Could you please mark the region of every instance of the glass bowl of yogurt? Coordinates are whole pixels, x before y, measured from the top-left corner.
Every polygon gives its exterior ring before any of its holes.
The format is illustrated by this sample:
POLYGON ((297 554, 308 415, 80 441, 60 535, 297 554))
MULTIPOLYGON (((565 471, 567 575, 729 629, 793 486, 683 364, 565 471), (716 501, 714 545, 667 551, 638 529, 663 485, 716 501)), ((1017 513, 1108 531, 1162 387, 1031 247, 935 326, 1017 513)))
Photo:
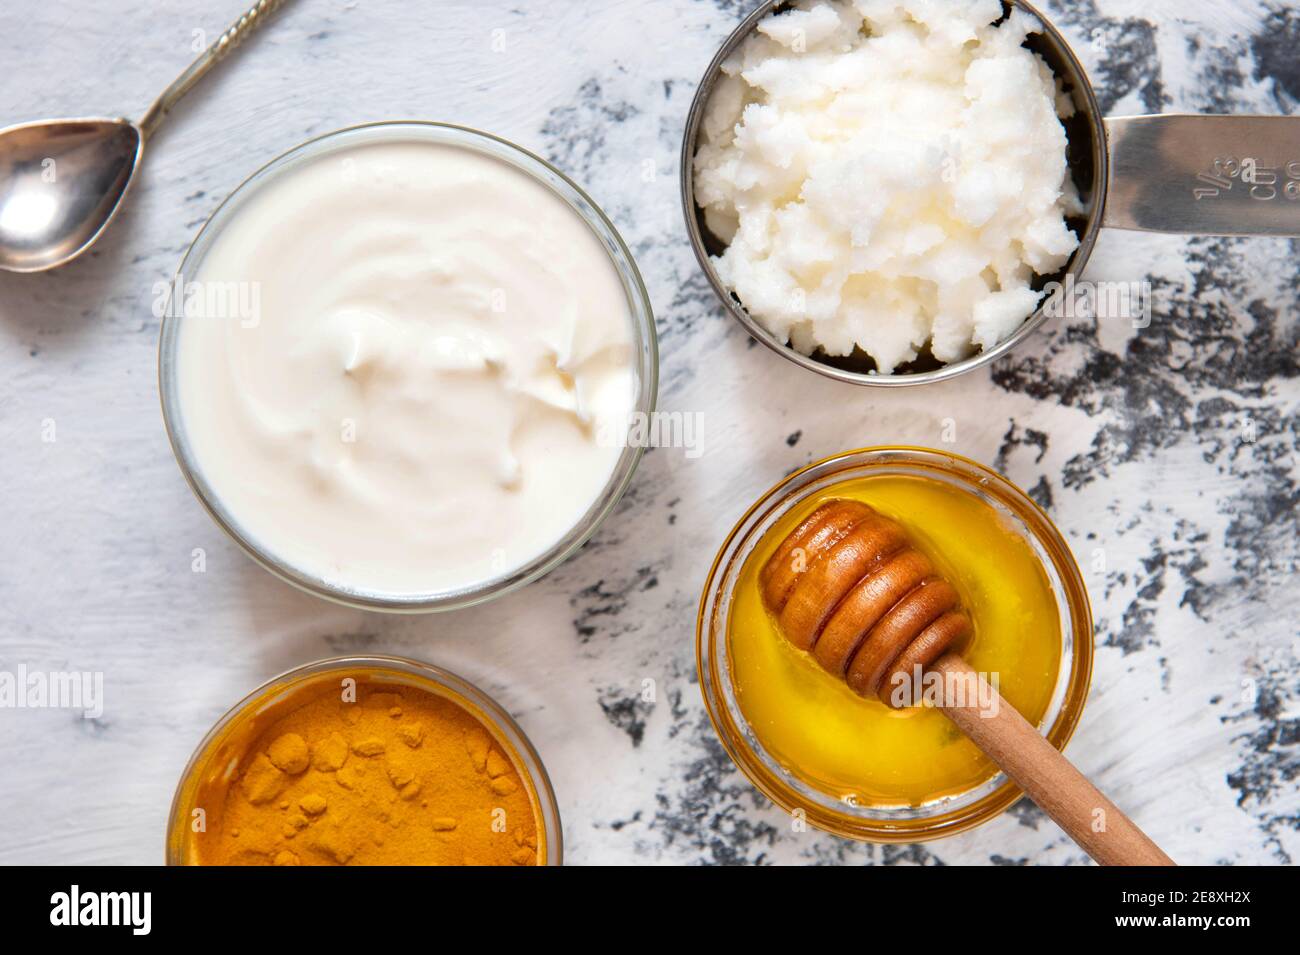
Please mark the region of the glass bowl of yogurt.
POLYGON ((630 424, 653 411, 657 389, 657 343, 649 298, 631 254, 608 218, 578 186, 541 158, 491 134, 439 122, 385 122, 349 128, 305 142, 256 171, 221 204, 196 237, 165 296, 159 354, 160 393, 166 429, 183 473, 212 518, 257 562, 303 590, 349 605, 384 611, 425 612, 478 604, 540 577, 581 547, 612 509, 630 481, 642 449, 628 438, 630 424))

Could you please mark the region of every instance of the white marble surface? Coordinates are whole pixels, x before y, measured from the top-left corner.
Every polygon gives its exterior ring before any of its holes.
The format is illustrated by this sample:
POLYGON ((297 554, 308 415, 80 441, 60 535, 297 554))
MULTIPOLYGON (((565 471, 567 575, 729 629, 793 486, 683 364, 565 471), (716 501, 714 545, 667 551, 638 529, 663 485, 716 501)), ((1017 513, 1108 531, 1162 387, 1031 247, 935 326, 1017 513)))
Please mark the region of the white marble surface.
MULTIPOLYGON (((388 651, 434 661, 479 682, 517 716, 545 758, 562 805, 569 861, 579 863, 815 862, 1078 863, 1082 853, 1027 805, 974 832, 921 847, 870 847, 791 830, 787 818, 756 795, 721 752, 704 717, 694 670, 694 612, 704 574, 725 531, 753 497, 786 471, 829 452, 875 443, 940 444, 942 419, 956 420, 955 450, 999 467, 1048 505, 1083 562, 1102 547, 1107 570, 1089 573, 1099 644, 1092 695, 1070 755, 1181 862, 1282 863, 1299 852, 1296 530, 1296 244, 1269 240, 1225 241, 1105 234, 1090 267, 1091 277, 1154 281, 1156 317, 1147 331, 1060 322, 992 369, 939 386, 885 394, 815 378, 753 344, 708 294, 683 238, 676 184, 678 135, 697 77, 748 3, 725 0, 608 0, 604 2, 299 0, 185 102, 151 145, 129 208, 91 256, 49 275, 0 277, 0 666, 103 671, 107 709, 97 721, 63 710, 0 710, 0 862, 158 863, 172 787, 194 745, 225 708, 274 672, 345 651, 388 651), (260 570, 223 537, 189 493, 164 437, 155 386, 154 283, 169 276, 204 218, 256 166, 306 138, 353 122, 424 117, 484 127, 551 157, 602 202, 634 250, 652 292, 662 342, 661 408, 704 413, 705 455, 652 451, 620 509, 586 550, 544 581, 491 605, 450 615, 401 619, 346 610, 300 594, 260 570), (658 681, 658 703, 635 702, 645 677, 658 681), (207 551, 207 573, 191 572, 192 549, 207 551)), ((1271 0, 1224 4, 1178 0, 1048 3, 1090 69, 1109 110, 1294 110, 1300 79, 1291 64, 1300 21, 1271 0)), ((240 0, 8 0, 0 10, 0 125, 48 115, 137 114, 191 57, 195 29, 213 38, 240 10, 240 0)))

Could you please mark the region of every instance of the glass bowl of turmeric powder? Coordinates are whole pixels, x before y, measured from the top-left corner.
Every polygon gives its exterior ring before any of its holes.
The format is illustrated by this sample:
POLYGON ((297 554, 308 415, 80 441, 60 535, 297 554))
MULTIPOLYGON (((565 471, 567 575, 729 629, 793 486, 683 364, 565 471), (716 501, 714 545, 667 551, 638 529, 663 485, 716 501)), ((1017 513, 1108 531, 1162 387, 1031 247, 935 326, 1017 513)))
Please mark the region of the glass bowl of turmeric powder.
POLYGON ((974 669, 997 676, 1002 694, 1058 748, 1064 748, 1078 723, 1091 680, 1093 624, 1085 585, 1068 544, 1048 517, 1024 492, 994 471, 958 455, 924 448, 880 447, 846 452, 816 462, 782 480, 746 511, 726 539, 708 576, 697 619, 697 662, 706 708, 725 749, 754 785, 796 820, 845 837, 877 842, 914 842, 959 833, 992 819, 1019 799, 1022 793, 933 706, 893 710, 877 700, 860 697, 783 638, 761 598, 758 573, 783 539, 822 503, 835 498, 856 499, 901 523, 942 575, 957 588, 974 627, 961 652, 974 669))
POLYGON ((174 797, 168 825, 166 859, 170 865, 557 865, 562 863, 562 831, 555 796, 540 757, 511 715, 476 686, 438 667, 396 656, 327 658, 284 673, 250 693, 212 728, 190 759, 174 797))

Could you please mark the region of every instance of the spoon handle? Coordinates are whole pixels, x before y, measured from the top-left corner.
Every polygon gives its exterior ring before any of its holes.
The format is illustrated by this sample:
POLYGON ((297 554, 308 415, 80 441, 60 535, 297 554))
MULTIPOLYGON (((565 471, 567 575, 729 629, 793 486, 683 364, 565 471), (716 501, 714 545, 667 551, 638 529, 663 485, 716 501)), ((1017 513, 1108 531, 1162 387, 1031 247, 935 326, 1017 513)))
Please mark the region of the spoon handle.
POLYGON ((183 72, 172 83, 153 103, 138 124, 144 138, 148 139, 162 120, 183 96, 187 94, 198 81, 269 17, 286 0, 259 0, 225 31, 183 72))

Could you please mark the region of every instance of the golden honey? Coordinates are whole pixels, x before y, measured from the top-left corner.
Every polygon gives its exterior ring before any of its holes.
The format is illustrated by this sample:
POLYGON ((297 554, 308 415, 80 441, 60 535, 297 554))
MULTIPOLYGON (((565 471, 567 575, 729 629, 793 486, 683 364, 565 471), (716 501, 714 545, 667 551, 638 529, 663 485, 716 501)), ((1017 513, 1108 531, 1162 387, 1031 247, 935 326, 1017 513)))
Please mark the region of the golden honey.
POLYGON ((941 574, 957 588, 974 627, 959 650, 972 667, 996 680, 1003 697, 1033 724, 1040 722, 1051 703, 1061 663, 1061 614, 1045 569, 1027 538, 1009 525, 993 507, 966 489, 943 480, 908 474, 884 474, 853 478, 810 495, 783 515, 749 554, 737 579, 726 632, 729 667, 739 709, 763 748, 790 773, 817 790, 853 806, 916 806, 971 790, 995 775, 995 766, 939 712, 927 706, 893 711, 877 700, 861 698, 784 639, 761 601, 758 573, 784 537, 821 504, 833 498, 855 498, 900 523, 941 574))

